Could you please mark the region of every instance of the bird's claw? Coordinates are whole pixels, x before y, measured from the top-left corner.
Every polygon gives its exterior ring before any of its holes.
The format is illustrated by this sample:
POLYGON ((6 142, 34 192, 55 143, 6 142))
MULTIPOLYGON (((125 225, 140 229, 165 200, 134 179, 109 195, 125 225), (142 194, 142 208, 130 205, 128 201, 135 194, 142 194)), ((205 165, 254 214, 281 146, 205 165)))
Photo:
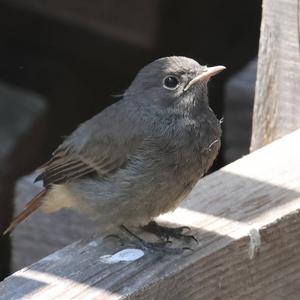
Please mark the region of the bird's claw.
POLYGON ((146 231, 150 232, 156 235, 160 238, 168 241, 171 238, 179 239, 183 239, 185 242, 189 242, 193 240, 198 243, 198 240, 193 235, 189 235, 184 233, 185 230, 192 230, 187 226, 183 226, 175 228, 167 227, 160 225, 154 221, 151 221, 149 224, 143 227, 146 231))
POLYGON ((166 247, 167 244, 171 244, 172 243, 171 241, 157 242, 155 243, 143 241, 138 240, 137 242, 139 246, 143 249, 147 251, 153 252, 157 252, 165 254, 181 254, 185 251, 183 250, 193 250, 189 248, 188 247, 180 248, 174 248, 166 247))
POLYGON ((123 225, 120 227, 128 234, 132 237, 134 238, 135 242, 140 248, 145 250, 147 251, 163 253, 172 254, 181 254, 186 250, 191 250, 193 249, 187 247, 181 248, 174 248, 166 247, 167 244, 172 244, 172 241, 168 240, 166 240, 159 242, 148 242, 144 240, 129 230, 123 225))

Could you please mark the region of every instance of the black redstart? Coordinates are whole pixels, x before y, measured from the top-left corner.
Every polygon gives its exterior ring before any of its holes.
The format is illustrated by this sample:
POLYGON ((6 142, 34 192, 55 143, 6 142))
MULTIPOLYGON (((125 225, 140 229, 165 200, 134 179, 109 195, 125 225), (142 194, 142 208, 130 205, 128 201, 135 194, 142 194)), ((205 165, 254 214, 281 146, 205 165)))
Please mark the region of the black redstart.
POLYGON ((208 99, 207 83, 210 77, 225 69, 223 66, 210 67, 202 66, 190 58, 173 56, 158 59, 141 69, 120 100, 82 124, 60 145, 51 158, 41 169, 41 174, 36 178, 43 181, 45 189, 30 201, 23 212, 13 221, 5 233, 12 231, 16 225, 39 207, 44 211, 50 213, 65 208, 72 208, 99 220, 101 228, 106 231, 117 226, 144 225, 150 222, 154 217, 174 209, 189 193, 198 180, 207 172, 217 155, 220 147, 221 130, 219 121, 209 106, 208 99))

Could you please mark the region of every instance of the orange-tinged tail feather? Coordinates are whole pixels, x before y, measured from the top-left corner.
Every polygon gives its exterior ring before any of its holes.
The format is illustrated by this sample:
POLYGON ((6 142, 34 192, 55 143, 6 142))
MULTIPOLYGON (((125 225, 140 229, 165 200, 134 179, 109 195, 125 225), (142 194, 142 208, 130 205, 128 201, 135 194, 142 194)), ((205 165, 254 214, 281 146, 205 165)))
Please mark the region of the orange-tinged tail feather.
POLYGON ((13 231, 17 225, 21 223, 24 220, 32 213, 38 209, 41 205, 43 196, 46 194, 47 190, 45 189, 39 193, 27 204, 22 212, 13 220, 9 226, 3 233, 3 235, 7 234, 13 231))

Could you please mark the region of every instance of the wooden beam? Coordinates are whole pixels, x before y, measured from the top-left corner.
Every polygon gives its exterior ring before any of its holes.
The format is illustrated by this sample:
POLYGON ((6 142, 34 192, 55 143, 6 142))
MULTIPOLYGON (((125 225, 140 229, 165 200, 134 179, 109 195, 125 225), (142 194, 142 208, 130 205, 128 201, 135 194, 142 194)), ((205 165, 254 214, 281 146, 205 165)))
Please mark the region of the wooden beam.
POLYGON ((263 14, 262 18, 258 65, 258 69, 254 110, 251 149, 253 151, 299 128, 300 128, 300 83, 300 5, 298 0, 263 0, 263 14))
MULTIPOLYGON (((181 255, 152 253, 138 250, 132 241, 120 246, 118 239, 104 239, 100 237, 77 242, 58 251, 30 266, 15 273, 0 284, 0 299, 102 299, 266 299, 299 299, 300 295, 300 162, 300 129, 202 179, 195 188, 186 202, 174 212, 163 216, 159 219, 175 225, 189 225, 200 243, 190 245, 194 251, 186 251, 181 255), (120 251, 126 249, 125 253, 120 251)), ((186 245, 175 243, 177 247, 186 245)))

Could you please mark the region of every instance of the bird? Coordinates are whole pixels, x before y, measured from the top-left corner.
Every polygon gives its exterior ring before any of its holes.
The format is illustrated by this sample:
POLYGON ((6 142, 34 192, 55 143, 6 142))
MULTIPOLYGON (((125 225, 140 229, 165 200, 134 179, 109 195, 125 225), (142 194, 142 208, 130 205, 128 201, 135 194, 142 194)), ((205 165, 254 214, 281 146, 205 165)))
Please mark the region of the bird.
POLYGON ((140 70, 120 100, 83 123, 71 133, 53 153, 51 159, 42 166, 36 181, 42 181, 44 189, 34 197, 3 233, 10 233, 20 223, 39 208, 46 213, 52 213, 64 208, 70 208, 98 220, 101 231, 113 230, 118 227, 145 226, 153 221, 159 215, 173 210, 184 200, 198 181, 210 168, 219 152, 222 132, 220 122, 210 107, 208 100, 208 82, 211 77, 224 70, 224 66, 207 67, 190 58, 182 56, 170 56, 157 59, 140 70))

